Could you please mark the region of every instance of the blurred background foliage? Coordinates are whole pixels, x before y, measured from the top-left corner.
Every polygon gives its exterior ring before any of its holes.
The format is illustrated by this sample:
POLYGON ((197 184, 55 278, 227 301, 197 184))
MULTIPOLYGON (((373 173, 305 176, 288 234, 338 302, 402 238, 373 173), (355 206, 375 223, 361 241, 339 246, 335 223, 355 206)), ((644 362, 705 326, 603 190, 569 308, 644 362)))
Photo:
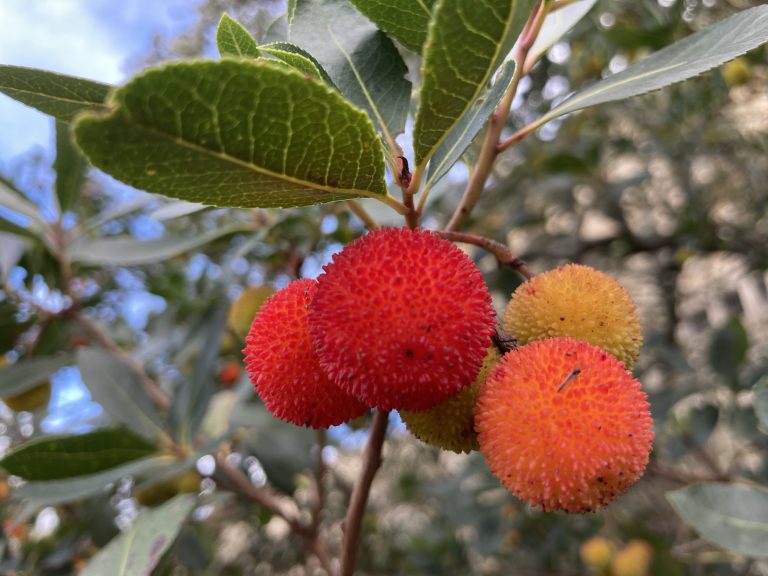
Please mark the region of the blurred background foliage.
MULTIPOLYGON (((651 465, 643 479, 616 503, 596 514, 572 516, 530 510, 503 490, 477 455, 441 453, 410 437, 393 416, 384 465, 375 482, 363 528, 360 574, 505 574, 700 575, 768 574, 768 563, 724 551, 687 528, 664 497, 667 491, 701 481, 768 483, 765 393, 768 383, 768 50, 761 48, 713 72, 650 95, 591 109, 546 126, 501 157, 487 191, 464 229, 505 241, 538 272, 567 261, 587 263, 618 277, 637 301, 644 324, 645 345, 635 371, 650 395, 657 434, 651 465)), ((246 472, 256 486, 270 485, 285 503, 312 504, 312 464, 318 458, 315 434, 272 420, 261 407, 239 365, 243 331, 225 320, 226 312, 246 287, 281 287, 295 277, 316 275, 332 254, 365 230, 342 204, 281 211, 202 209, 129 190, 85 169, 60 125, 56 161, 32 154, 4 163, 3 184, 14 196, 0 215, 1 265, 5 285, 0 293, 0 350, 7 364, 54 357, 25 387, 26 405, 17 393, 0 405, 0 453, 42 434, 97 430, 116 420, 130 427, 130 416, 106 409, 116 400, 80 382, 84 345, 106 346, 144 365, 147 372, 176 402, 194 379, 207 398, 181 401, 189 411, 170 410, 170 422, 196 417, 202 422, 188 453, 158 467, 111 477, 111 491, 94 490, 92 499, 60 503, 42 498, 22 517, 9 495, 20 481, 0 474, 0 507, 6 530, 0 542, 0 574, 68 574, 83 571, 94 552, 134 519, 141 506, 156 506, 178 492, 202 492, 203 502, 157 570, 159 574, 322 574, 313 560, 305 563, 302 543, 281 519, 242 500, 224 497, 210 455, 212 443, 232 425, 238 431, 227 439, 230 463, 246 472), (62 238, 78 247, 61 259, 62 238)), ((546 112, 551 102, 714 21, 760 2, 741 0, 604 0, 561 42, 554 46, 523 83, 510 122, 509 133, 546 112)), ((144 63, 208 53, 216 21, 225 10, 259 38, 268 36, 283 8, 277 1, 209 0, 200 5, 198 24, 179 38, 159 38, 144 63)), ((322 455, 329 469, 323 527, 332 548, 341 540, 340 522, 359 467, 366 420, 331 429, 322 455)), ((473 153, 434 190, 425 226, 443 227, 461 196, 473 153)), ((520 278, 480 251, 472 251, 501 310, 520 278)))

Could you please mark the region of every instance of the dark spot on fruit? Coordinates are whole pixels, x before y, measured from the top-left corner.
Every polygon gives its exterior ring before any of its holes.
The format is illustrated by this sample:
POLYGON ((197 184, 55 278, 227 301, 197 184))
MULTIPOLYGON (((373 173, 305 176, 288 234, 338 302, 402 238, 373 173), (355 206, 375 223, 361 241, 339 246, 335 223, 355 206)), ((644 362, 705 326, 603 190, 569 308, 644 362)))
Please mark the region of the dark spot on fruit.
POLYGON ((565 321, 565 317, 562 317, 561 315, 560 320, 561 321, 565 321))
POLYGON ((405 353, 406 357, 409 358, 413 358, 414 356, 414 352, 411 350, 406 350, 405 353))

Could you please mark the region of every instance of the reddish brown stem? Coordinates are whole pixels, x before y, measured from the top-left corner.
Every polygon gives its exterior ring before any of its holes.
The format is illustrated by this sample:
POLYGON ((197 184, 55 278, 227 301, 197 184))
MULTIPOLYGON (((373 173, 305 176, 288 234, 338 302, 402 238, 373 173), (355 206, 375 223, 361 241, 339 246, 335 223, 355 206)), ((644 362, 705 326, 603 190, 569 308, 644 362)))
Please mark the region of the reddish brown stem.
POLYGON ((362 520, 373 480, 382 462, 382 449, 386 434, 389 412, 385 411, 378 411, 374 417, 367 446, 364 455, 363 468, 353 491, 346 517, 343 524, 344 534, 341 561, 341 576, 352 576, 354 573, 359 543, 359 539, 362 520))
POLYGON ((512 268, 527 279, 531 279, 533 275, 526 263, 504 245, 494 240, 482 236, 448 230, 436 231, 443 238, 452 241, 466 243, 478 246, 482 248, 495 256, 500 265, 512 268))

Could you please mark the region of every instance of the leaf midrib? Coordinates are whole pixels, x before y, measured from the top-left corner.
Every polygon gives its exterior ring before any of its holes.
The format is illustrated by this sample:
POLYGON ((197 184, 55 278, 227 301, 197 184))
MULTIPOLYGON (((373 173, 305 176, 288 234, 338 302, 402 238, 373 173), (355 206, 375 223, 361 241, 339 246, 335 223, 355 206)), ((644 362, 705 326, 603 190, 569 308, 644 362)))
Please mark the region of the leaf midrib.
POLYGON ((289 175, 273 171, 263 167, 224 153, 218 152, 167 133, 150 127, 135 121, 125 112, 122 118, 110 117, 116 120, 123 120, 126 124, 130 124, 136 128, 165 140, 210 157, 229 162, 256 173, 283 180, 308 188, 330 193, 341 194, 353 194, 370 198, 379 198, 385 194, 360 189, 338 188, 306 181, 289 175))

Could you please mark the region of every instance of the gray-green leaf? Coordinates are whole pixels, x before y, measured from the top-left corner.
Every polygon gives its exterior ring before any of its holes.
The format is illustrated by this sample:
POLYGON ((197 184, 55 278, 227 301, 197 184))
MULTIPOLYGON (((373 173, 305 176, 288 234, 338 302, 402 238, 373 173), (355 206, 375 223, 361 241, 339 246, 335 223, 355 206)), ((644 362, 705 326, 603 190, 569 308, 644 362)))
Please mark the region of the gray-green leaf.
POLYGON ((73 143, 69 125, 61 121, 56 120, 56 156, 54 167, 56 174, 55 189, 60 211, 65 212, 70 208, 79 195, 86 176, 87 162, 73 143))
POLYGON ((393 136, 404 131, 411 95, 411 83, 405 77, 407 69, 397 49, 389 38, 355 9, 345 0, 299 0, 295 16, 290 29, 290 39, 314 56, 328 74, 342 95, 355 105, 366 111, 380 132, 388 131, 393 136))
POLYGON ((96 554, 80 576, 102 576, 107 573, 116 576, 148 576, 158 564, 166 550, 172 545, 187 518, 195 506, 196 499, 193 495, 184 494, 175 497, 156 509, 143 511, 131 527, 125 532, 118 536, 96 554))
POLYGON ((535 124, 540 125, 560 116, 599 104, 628 98, 655 90, 688 79, 726 62, 768 41, 768 6, 764 5, 745 10, 681 40, 632 65, 623 71, 607 78, 574 95, 553 109, 535 124))
POLYGON ((94 348, 82 348, 78 350, 77 358, 83 382, 91 393, 94 400, 99 403, 110 416, 143 437, 153 440, 164 434, 152 401, 135 372, 128 366, 107 351, 94 348))
POLYGON ((251 34, 238 22, 231 18, 228 14, 224 13, 221 18, 218 24, 216 34, 216 42, 219 53, 223 57, 251 58, 254 59, 260 57, 260 52, 258 48, 257 43, 251 34))
POLYGON ((422 84, 414 131, 414 147, 417 166, 423 166, 480 95, 494 72, 511 48, 521 31, 534 5, 534 0, 437 0, 429 28, 422 69, 422 84))
POLYGON ((768 491, 740 484, 723 484, 713 483, 696 485, 667 493, 667 498, 684 521, 709 541, 723 548, 741 555, 754 558, 768 558, 768 491))
POLYGON ((230 59, 214 62, 205 61, 174 63, 144 72, 114 93, 109 115, 88 114, 79 118, 75 126, 77 142, 95 166, 128 184, 158 194, 211 205, 238 207, 274 207, 301 206, 360 197, 376 197, 386 194, 383 154, 373 127, 362 111, 357 110, 331 89, 298 73, 264 63, 230 59))
POLYGON ((13 98, 46 114, 51 115, 66 122, 71 121, 75 115, 85 110, 102 110, 111 86, 89 80, 36 69, 6 65, 0 65, 0 91, 13 98))
POLYGON ((201 247, 222 237, 251 228, 241 223, 231 224, 196 235, 189 235, 148 240, 139 240, 131 236, 121 236, 96 239, 82 238, 68 247, 68 253, 71 261, 85 264, 102 265, 134 266, 164 261, 201 247))
POLYGON ((492 87, 488 89, 481 95, 473 106, 459 121, 435 151, 428 165, 426 187, 430 187, 440 180, 461 157, 499 103, 511 80, 515 67, 515 61, 509 61, 502 69, 492 87))
POLYGON ((33 440, 16 448, 1 461, 0 465, 10 473, 30 481, 48 481, 94 474, 149 455, 157 451, 156 447, 124 429, 103 429, 80 435, 59 437, 46 437, 33 440))
POLYGON ((23 393, 49 380, 52 375, 60 369, 73 363, 74 359, 71 354, 62 354, 57 356, 36 358, 22 361, 4 368, 0 368, 0 397, 7 397, 23 393))
POLYGON ((376 0, 350 0, 357 8, 380 28, 407 48, 420 54, 427 37, 427 31, 432 8, 436 0, 392 0, 388 1, 376 0))
POLYGON ((759 429, 764 433, 768 434, 768 376, 763 376, 755 385, 753 389, 754 393, 754 409, 758 422, 759 429))

